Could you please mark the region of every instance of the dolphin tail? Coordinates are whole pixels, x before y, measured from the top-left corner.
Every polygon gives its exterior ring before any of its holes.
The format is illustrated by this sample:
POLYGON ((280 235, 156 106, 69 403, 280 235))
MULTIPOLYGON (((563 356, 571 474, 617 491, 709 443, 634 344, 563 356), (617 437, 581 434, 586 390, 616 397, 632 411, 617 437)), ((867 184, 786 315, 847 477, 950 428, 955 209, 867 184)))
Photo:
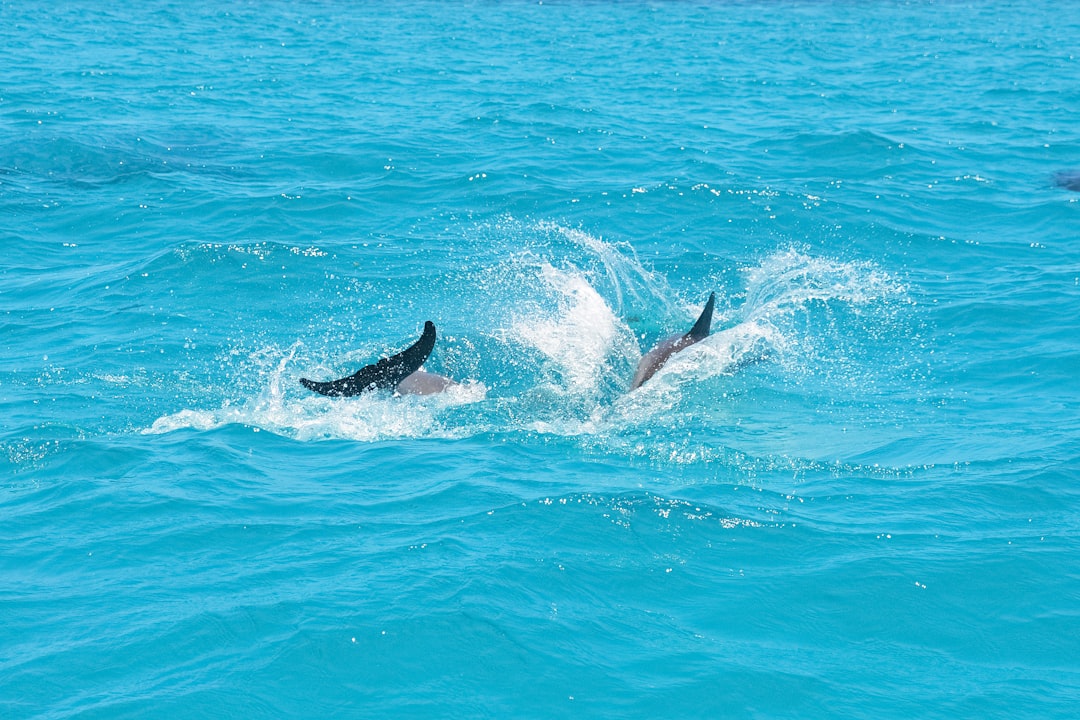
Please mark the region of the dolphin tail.
POLYGON ((705 307, 690 331, 686 334, 686 338, 697 342, 707 337, 710 332, 715 300, 715 292, 709 294, 710 295, 705 307))
POLYGON ((351 376, 327 382, 319 382, 300 377, 299 382, 305 387, 315 392, 329 396, 354 396, 377 388, 392 389, 405 378, 419 369, 427 359, 432 351, 436 340, 436 327, 431 321, 426 321, 423 333, 418 341, 400 353, 384 358, 373 364, 366 366, 351 376))

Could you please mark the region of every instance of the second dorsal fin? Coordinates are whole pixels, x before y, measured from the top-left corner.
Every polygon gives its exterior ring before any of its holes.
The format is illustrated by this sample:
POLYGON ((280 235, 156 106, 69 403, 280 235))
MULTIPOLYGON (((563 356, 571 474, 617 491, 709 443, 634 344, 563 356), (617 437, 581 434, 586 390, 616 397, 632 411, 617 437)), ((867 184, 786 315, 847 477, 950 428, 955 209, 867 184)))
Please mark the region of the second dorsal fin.
POLYGON ((696 342, 706 338, 709 334, 711 329, 711 325, 715 302, 715 293, 711 293, 705 307, 695 323, 685 337, 696 342))

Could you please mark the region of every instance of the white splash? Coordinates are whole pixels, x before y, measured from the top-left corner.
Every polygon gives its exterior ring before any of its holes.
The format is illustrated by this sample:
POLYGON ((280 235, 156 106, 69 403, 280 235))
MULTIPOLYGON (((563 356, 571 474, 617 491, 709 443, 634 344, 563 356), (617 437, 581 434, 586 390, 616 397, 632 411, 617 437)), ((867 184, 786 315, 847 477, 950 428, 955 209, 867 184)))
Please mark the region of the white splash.
POLYGON ((575 394, 593 390, 598 386, 604 369, 620 335, 629 337, 629 333, 604 299, 582 274, 562 271, 545 262, 541 266, 541 276, 556 298, 557 309, 554 317, 545 317, 537 307, 530 316, 515 318, 509 332, 524 344, 538 350, 557 367, 567 382, 569 391, 575 394))
POLYGON ((663 277, 643 266, 632 247, 625 243, 614 244, 578 229, 569 228, 550 222, 540 222, 536 228, 540 231, 557 233, 589 253, 599 262, 601 270, 608 281, 607 285, 613 297, 613 302, 616 312, 623 312, 625 308, 625 296, 629 295, 637 307, 648 305, 642 294, 647 294, 654 300, 669 301, 671 293, 663 277))
POLYGON ((788 313, 816 300, 825 301, 835 300, 856 305, 866 304, 906 293, 906 288, 891 276, 870 263, 853 261, 843 262, 827 258, 813 257, 792 248, 772 254, 755 267, 747 268, 743 271, 747 281, 747 300, 745 306, 749 318, 764 319, 775 313, 788 313))

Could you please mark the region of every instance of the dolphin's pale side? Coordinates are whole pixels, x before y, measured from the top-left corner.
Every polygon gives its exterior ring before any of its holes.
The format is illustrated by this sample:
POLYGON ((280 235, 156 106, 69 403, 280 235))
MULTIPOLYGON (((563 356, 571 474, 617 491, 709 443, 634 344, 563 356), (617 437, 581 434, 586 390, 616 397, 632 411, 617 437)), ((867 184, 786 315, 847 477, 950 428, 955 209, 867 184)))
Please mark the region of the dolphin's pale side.
POLYGON ((401 352, 364 367, 351 376, 327 382, 317 382, 302 377, 299 382, 305 387, 320 394, 336 397, 348 397, 379 389, 391 389, 403 394, 429 394, 442 391, 454 383, 448 378, 419 370, 432 351, 436 340, 436 327, 431 321, 426 321, 420 340, 401 352))
POLYGON ((441 393, 459 384, 453 380, 440 374, 417 370, 403 379, 395 388, 397 393, 403 395, 429 395, 441 393))
POLYGON ((644 355, 639 363, 631 385, 631 390, 638 388, 655 374, 667 361, 671 356, 683 349, 706 338, 710 332, 715 300, 715 293, 711 293, 705 307, 690 331, 683 335, 673 335, 663 340, 644 355))

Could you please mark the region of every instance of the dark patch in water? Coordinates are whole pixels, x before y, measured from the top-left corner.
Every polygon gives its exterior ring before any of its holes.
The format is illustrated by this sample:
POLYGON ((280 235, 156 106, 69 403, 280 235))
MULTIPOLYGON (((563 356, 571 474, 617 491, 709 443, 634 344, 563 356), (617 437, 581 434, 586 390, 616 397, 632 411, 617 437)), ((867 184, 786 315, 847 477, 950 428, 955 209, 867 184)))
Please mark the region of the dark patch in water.
POLYGON ((1061 171, 1055 174, 1054 179, 1056 185, 1069 190, 1080 192, 1080 170, 1070 170, 1066 171, 1061 171))

